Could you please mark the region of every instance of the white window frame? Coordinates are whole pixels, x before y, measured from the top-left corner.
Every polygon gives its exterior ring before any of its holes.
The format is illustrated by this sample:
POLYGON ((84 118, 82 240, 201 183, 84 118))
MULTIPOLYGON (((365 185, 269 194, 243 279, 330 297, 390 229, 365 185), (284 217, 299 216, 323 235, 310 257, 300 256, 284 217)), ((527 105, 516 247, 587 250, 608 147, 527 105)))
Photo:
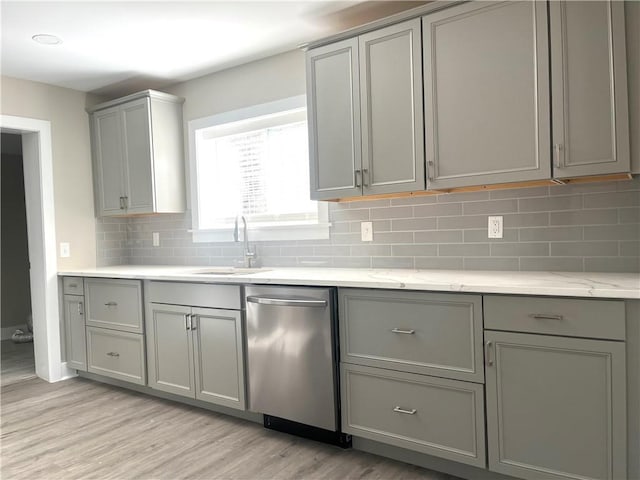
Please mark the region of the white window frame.
MULTIPOLYGON (((198 167, 196 155, 196 131, 206 128, 268 115, 295 109, 306 108, 306 95, 300 95, 218 114, 189 121, 188 126, 190 196, 192 217, 192 239, 194 243, 209 242, 233 242, 234 224, 227 227, 212 229, 200 229, 198 197, 198 167)), ((251 241, 258 241, 329 239, 330 224, 328 218, 328 206, 326 202, 318 202, 318 223, 290 225, 259 226, 248 224, 248 234, 251 241)))

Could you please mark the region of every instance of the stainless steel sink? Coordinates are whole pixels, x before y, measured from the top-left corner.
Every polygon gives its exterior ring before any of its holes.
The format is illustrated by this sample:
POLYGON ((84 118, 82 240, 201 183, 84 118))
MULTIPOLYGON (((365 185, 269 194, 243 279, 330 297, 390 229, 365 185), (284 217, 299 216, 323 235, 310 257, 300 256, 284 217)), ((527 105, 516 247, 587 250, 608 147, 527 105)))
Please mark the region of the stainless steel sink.
POLYGON ((230 275, 251 274, 269 271, 269 269, 261 268, 255 268, 233 267, 212 267, 209 268, 192 272, 193 274, 202 275, 230 275))

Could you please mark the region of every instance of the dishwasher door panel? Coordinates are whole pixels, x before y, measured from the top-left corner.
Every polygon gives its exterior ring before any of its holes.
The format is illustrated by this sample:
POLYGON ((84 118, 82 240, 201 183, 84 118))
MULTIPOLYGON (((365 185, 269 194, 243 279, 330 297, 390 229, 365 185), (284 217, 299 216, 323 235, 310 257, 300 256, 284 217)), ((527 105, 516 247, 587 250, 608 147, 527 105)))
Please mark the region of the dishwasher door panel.
POLYGON ((333 431, 337 431, 336 406, 336 377, 333 346, 333 310, 332 293, 331 289, 313 288, 263 287, 246 287, 247 347, 249 387, 249 410, 258 412, 333 431))

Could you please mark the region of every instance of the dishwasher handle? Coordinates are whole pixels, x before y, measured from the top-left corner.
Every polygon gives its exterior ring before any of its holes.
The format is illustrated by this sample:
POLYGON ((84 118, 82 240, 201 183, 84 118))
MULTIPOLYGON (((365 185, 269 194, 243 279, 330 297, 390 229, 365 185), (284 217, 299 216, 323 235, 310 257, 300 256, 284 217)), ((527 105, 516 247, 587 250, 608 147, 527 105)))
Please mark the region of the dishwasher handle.
POLYGON ((323 308, 327 306, 328 302, 322 299, 306 299, 284 298, 278 298, 262 296, 246 296, 246 302, 264 305, 294 307, 310 307, 323 308))

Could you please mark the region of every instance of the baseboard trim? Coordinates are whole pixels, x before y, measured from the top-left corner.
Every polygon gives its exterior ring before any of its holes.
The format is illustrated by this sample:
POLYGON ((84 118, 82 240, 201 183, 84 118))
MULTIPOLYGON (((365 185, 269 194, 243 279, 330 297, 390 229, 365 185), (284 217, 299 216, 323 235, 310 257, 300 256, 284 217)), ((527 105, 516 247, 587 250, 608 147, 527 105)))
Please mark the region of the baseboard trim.
POLYGON ((160 391, 151 388, 147 386, 137 385, 88 372, 78 371, 77 373, 79 377, 84 378, 134 391, 156 397, 188 405, 239 418, 263 425, 263 415, 253 412, 237 410, 232 408, 221 406, 160 391))
POLYGON ((513 477, 501 474, 480 468, 436 457, 430 455, 412 451, 371 440, 353 436, 352 439, 354 449, 381 456, 429 469, 470 480, 518 480, 513 477))

